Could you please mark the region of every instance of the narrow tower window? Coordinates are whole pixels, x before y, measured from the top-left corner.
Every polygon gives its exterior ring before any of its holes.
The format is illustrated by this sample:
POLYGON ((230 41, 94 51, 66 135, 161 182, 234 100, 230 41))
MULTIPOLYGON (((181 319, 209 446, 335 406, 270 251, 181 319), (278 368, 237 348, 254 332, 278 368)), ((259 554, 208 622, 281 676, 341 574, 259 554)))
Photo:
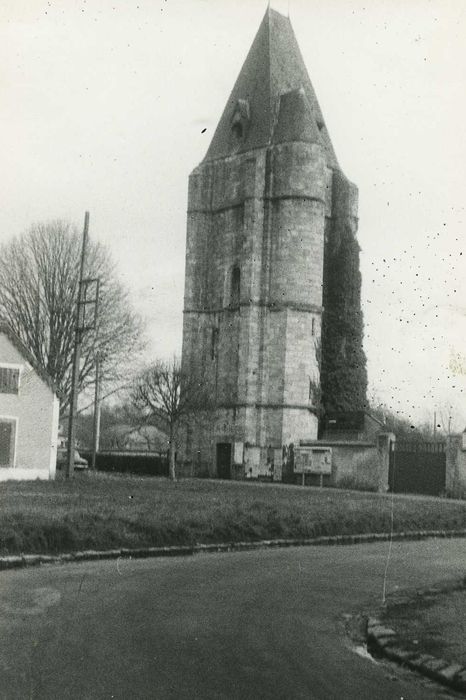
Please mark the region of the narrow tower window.
POLYGON ((213 360, 215 359, 217 355, 218 343, 218 338, 219 332, 218 328, 214 327, 211 332, 211 359, 213 360))
POLYGON ((234 266, 232 270, 231 280, 230 303, 230 307, 238 307, 240 302, 240 269, 238 266, 234 266))

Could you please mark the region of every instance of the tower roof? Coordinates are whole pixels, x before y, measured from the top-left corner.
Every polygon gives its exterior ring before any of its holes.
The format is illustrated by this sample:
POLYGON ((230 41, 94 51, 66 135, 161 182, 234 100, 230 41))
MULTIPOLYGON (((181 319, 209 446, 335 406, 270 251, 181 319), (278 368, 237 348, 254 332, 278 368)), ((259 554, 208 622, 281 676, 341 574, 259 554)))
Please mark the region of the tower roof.
POLYGON ((205 160, 212 160, 232 154, 266 146, 272 142, 274 129, 280 105, 280 96, 299 91, 310 114, 306 121, 306 141, 313 132, 313 140, 320 142, 327 152, 329 167, 339 167, 316 95, 308 75, 300 50, 289 19, 272 9, 268 8, 235 84, 206 154, 205 160))

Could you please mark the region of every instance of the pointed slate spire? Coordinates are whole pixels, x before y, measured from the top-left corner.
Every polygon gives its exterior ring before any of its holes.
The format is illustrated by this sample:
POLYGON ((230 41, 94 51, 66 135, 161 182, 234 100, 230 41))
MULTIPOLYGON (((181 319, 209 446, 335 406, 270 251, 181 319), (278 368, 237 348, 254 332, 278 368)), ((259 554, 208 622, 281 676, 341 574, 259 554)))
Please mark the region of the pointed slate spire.
POLYGON ((327 131, 319 104, 308 74, 289 19, 269 7, 266 12, 231 94, 207 152, 205 160, 211 160, 269 145, 273 141, 284 140, 283 123, 279 127, 280 134, 274 138, 274 129, 282 101, 282 111, 289 112, 295 106, 299 111, 289 135, 289 140, 301 140, 297 128, 301 122, 305 131, 305 140, 317 140, 325 147, 330 167, 339 168, 338 163, 327 131), (280 99, 289 93, 288 98, 280 99))

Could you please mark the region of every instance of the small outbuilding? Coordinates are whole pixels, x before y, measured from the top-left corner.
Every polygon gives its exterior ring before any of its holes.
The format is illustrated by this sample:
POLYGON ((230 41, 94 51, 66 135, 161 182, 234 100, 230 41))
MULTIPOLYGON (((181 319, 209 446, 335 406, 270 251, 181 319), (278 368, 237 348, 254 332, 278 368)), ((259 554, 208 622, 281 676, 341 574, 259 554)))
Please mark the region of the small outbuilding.
POLYGON ((36 364, 30 353, 19 338, 6 323, 0 321, 0 481, 11 479, 51 479, 55 478, 58 436, 59 402, 51 380, 36 364))

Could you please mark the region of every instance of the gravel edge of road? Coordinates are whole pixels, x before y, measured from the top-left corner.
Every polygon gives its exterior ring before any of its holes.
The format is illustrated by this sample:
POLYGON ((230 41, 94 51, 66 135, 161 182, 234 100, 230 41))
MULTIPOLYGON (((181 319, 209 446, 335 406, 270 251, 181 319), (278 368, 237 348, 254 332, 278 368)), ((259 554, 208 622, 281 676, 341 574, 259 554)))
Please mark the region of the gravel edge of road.
POLYGON ((395 630, 382 624, 378 618, 369 618, 367 622, 367 631, 366 635, 368 651, 375 656, 381 656, 411 669, 439 683, 466 694, 466 667, 460 664, 451 662, 444 659, 420 652, 408 650, 401 642, 395 630))
POLYGON ((424 530, 393 533, 375 533, 352 535, 325 536, 307 539, 281 539, 210 544, 198 544, 182 546, 152 547, 137 548, 133 549, 125 548, 101 551, 89 550, 55 555, 39 554, 32 554, 10 555, 0 557, 0 570, 5 570, 45 564, 61 564, 84 561, 116 559, 123 558, 148 558, 186 556, 203 553, 235 552, 268 548, 276 548, 302 546, 347 545, 372 543, 386 541, 419 540, 430 538, 457 538, 466 537, 466 530, 439 531, 435 530, 424 530))

